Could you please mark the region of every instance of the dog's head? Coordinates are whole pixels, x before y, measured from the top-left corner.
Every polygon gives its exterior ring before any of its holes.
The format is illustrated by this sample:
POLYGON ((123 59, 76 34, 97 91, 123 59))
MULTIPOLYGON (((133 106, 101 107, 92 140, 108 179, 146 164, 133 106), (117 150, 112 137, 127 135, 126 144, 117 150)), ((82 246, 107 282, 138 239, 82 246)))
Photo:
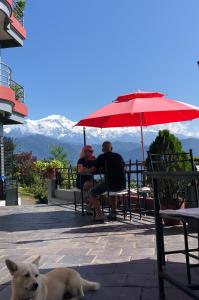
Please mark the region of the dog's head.
POLYGON ((17 263, 8 259, 7 258, 5 262, 7 267, 9 271, 12 276, 13 288, 15 289, 15 293, 19 298, 20 299, 29 299, 35 296, 37 293, 39 289, 40 283, 40 276, 38 268, 39 264, 40 257, 37 257, 33 262, 28 264, 22 263, 17 263))

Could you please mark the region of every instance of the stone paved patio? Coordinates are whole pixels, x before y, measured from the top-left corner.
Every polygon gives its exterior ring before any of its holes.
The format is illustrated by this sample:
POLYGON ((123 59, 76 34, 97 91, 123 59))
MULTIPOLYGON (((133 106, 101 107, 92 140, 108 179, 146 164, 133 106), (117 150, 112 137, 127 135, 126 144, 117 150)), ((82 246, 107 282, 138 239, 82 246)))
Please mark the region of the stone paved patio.
MULTIPOLYGON (((87 300, 106 300, 110 299, 119 300, 125 299, 154 300, 158 299, 154 226, 153 218, 146 216, 141 220, 135 215, 131 224, 128 221, 124 222, 111 222, 103 224, 93 224, 89 217, 82 217, 80 213, 75 213, 72 207, 60 206, 51 206, 29 206, 0 208, 0 300, 8 300, 10 296, 10 290, 9 275, 4 263, 5 259, 8 257, 14 260, 30 262, 38 255, 41 255, 41 271, 44 272, 55 267, 68 266, 76 268, 85 278, 99 281, 102 285, 101 290, 95 293, 88 293, 85 298, 87 300)), ((185 276, 185 271, 184 256, 175 255, 171 255, 167 258, 171 272, 184 280, 185 276)), ((177 229, 168 229, 166 232, 166 247, 176 249, 183 246, 183 235, 179 226, 177 229), (175 234, 173 238, 170 233, 175 234)), ((191 299, 167 283, 166 295, 168 300, 177 298, 182 300, 191 299)), ((196 269, 193 270, 194 278, 198 281, 198 273, 196 269)), ((196 239, 193 238, 192 247, 196 243, 196 239)))

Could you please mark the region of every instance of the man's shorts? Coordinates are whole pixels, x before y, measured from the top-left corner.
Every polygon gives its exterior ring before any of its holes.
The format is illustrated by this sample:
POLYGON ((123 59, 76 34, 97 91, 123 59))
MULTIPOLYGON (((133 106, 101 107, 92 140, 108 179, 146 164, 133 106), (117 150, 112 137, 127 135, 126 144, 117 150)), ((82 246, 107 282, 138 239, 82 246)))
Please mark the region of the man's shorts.
POLYGON ((102 194, 107 191, 108 191, 108 189, 107 185, 103 182, 93 187, 90 191, 90 195, 94 197, 98 196, 102 194))
POLYGON ((109 190, 111 192, 117 192, 122 190, 125 189, 125 185, 124 187, 121 187, 117 189, 112 189, 110 190, 105 182, 103 182, 95 186, 90 190, 89 194, 94 197, 98 196, 109 190))

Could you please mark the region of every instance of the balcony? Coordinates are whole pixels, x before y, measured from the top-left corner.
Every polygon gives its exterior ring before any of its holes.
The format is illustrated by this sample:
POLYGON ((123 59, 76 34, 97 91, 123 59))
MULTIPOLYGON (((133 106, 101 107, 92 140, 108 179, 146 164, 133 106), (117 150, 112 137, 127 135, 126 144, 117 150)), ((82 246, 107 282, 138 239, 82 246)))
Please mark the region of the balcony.
POLYGON ((18 1, 13 1, 12 6, 13 11, 13 15, 20 23, 24 28, 24 13, 20 6, 18 1))
POLYGON ((10 85, 10 86, 13 91, 15 92, 15 96, 16 100, 22 102, 20 103, 24 103, 24 90, 23 86, 22 86, 14 81, 12 79, 10 85))
POLYGON ((24 2, 20 0, 0 0, 0 38, 1 48, 5 48, 23 46, 23 43, 26 38, 26 31, 24 27, 24 2))
POLYGON ((27 107, 24 103, 24 87, 12 80, 12 74, 11 70, 8 65, 4 64, 5 63, 0 63, 0 111, 5 113, 6 117, 7 115, 10 121, 12 117, 18 122, 22 122, 22 120, 27 114, 27 107), (21 117, 20 121, 19 120, 21 117))
POLYGON ((20 101, 18 102, 24 103, 24 87, 12 80, 11 71, 10 67, 7 65, 3 63, 0 63, 0 84, 1 86, 5 86, 13 90, 15 94, 15 100, 20 101))

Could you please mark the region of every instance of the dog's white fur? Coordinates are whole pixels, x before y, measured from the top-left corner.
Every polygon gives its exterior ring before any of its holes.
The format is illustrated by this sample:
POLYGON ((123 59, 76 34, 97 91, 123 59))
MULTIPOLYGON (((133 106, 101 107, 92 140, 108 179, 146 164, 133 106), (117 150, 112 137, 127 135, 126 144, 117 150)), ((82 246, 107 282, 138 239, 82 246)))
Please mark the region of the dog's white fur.
POLYGON ((63 300, 65 296, 68 292, 71 296, 70 300, 78 300, 84 296, 84 292, 90 290, 95 290, 99 289, 100 283, 88 281, 82 278, 79 273, 72 269, 68 268, 58 268, 51 271, 44 275, 40 274, 38 269, 39 261, 40 257, 39 257, 29 264, 21 263, 17 263, 8 259, 5 261, 6 265, 12 276, 12 295, 10 300, 63 300))

